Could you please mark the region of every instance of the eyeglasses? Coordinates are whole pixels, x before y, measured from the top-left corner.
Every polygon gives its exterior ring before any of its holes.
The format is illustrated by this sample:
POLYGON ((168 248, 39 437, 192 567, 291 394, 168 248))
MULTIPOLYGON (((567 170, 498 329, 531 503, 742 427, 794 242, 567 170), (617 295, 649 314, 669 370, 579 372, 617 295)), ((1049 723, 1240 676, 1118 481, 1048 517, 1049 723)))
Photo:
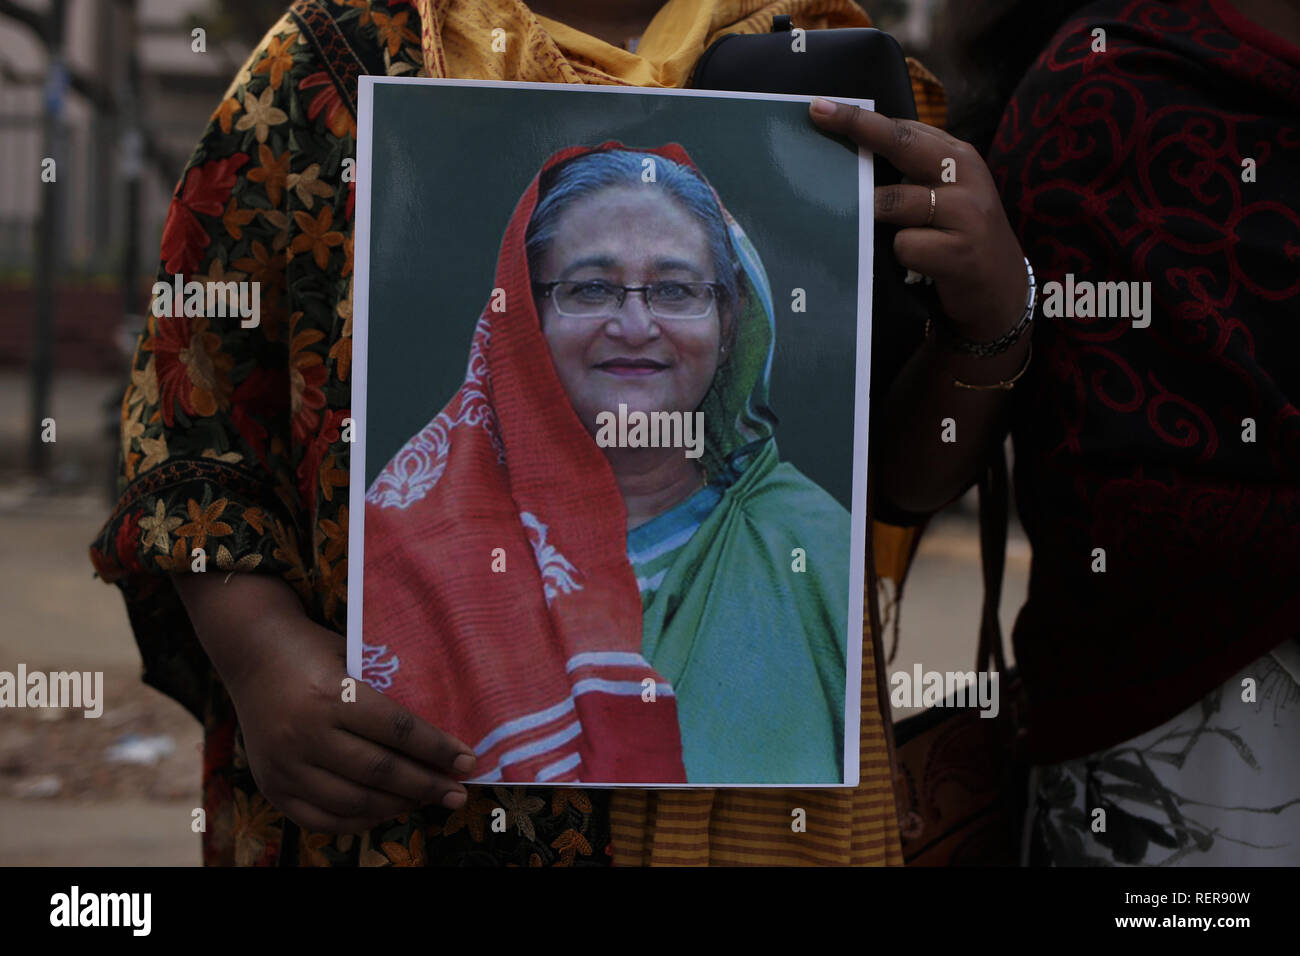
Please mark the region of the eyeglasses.
POLYGON ((537 282, 533 286, 540 296, 550 296, 557 312, 562 316, 582 318, 609 317, 621 309, 629 293, 638 292, 643 294, 651 314, 663 320, 683 320, 702 319, 709 314, 722 287, 719 283, 705 282, 664 281, 637 287, 624 286, 600 280, 537 282))

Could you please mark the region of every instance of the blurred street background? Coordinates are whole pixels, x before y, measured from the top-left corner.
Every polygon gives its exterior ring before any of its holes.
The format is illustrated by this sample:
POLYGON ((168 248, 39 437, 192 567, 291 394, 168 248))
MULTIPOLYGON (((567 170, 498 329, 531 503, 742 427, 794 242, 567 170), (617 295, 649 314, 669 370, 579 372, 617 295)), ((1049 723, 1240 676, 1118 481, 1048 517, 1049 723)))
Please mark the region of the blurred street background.
MULTIPOLYGON (((179 705, 140 683, 140 662, 118 591, 95 580, 86 551, 115 499, 118 407, 154 272, 167 202, 195 141, 248 52, 288 5, 284 0, 0 0, 0 669, 104 671, 104 716, 85 720, 80 711, 0 709, 0 865, 198 865, 199 837, 190 830, 190 809, 199 806, 201 728, 179 705), (56 159, 56 184, 40 180, 44 157, 56 159), (56 442, 41 442, 41 421, 56 421, 56 442), (193 50, 193 29, 204 29, 205 53, 193 50)), ((973 666, 982 592, 973 494, 938 517, 927 532, 905 590, 899 652, 889 672, 921 662, 926 670, 968 670, 973 666)), ((894 33, 910 53, 925 58, 938 0, 865 4, 878 25, 894 33)), ((1008 631, 1025 593, 1029 549, 1013 526, 1002 606, 1003 629, 1008 631)))

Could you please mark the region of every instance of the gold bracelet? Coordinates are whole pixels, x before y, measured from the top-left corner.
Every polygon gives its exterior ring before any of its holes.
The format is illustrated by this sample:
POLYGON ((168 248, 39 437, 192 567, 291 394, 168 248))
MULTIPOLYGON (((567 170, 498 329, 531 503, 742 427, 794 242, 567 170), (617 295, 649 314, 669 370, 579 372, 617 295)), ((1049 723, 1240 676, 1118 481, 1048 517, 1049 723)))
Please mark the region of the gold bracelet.
MULTIPOLYGON (((1032 359, 1032 340, 1031 340, 1024 365, 1012 378, 989 385, 980 385, 970 384, 957 379, 953 380, 954 386, 967 389, 980 391, 989 390, 1011 390, 1016 382, 1025 374, 1032 359)), ((927 317, 923 335, 927 343, 931 341, 932 320, 927 317)))
POLYGON ((1016 382, 1025 374, 1032 359, 1032 340, 1029 345, 1028 353, 1024 364, 1015 376, 1007 380, 988 385, 969 384, 957 379, 952 380, 955 386, 971 390, 1011 390, 1016 382))

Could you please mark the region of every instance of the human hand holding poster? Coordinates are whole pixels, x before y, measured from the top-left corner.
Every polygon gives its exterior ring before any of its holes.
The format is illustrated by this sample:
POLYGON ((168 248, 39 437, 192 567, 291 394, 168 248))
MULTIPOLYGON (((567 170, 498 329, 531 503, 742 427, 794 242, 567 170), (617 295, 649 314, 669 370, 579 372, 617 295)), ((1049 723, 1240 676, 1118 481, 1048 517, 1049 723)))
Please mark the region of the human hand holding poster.
POLYGON ((475 749, 475 781, 671 786, 852 786, 857 784, 871 293, 871 160, 811 124, 806 97, 368 77, 361 79, 353 326, 354 372, 348 640, 349 671, 475 749))

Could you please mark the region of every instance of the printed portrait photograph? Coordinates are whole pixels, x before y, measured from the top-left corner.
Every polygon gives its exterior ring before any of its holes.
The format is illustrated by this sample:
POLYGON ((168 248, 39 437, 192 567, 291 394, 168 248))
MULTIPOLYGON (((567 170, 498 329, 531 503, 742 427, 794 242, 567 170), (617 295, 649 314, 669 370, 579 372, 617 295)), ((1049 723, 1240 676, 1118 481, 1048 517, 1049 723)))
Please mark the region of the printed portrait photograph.
POLYGON ((348 634, 349 672, 475 750, 475 781, 656 787, 857 785, 870 343, 872 175, 869 156, 810 122, 807 97, 364 77, 359 107, 355 246, 348 634))

